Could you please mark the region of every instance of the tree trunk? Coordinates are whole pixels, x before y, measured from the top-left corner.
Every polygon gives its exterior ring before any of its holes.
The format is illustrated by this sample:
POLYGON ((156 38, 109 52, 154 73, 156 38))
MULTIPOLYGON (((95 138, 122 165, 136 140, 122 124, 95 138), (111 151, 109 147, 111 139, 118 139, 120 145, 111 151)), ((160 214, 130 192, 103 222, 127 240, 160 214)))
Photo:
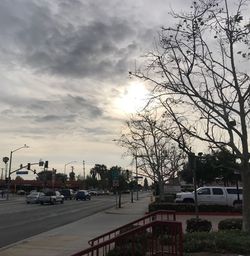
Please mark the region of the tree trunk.
POLYGON ((247 167, 247 168, 243 170, 242 175, 243 193, 243 231, 245 231, 250 232, 250 194, 250 166, 247 167))
POLYGON ((159 200, 162 201, 163 201, 164 197, 164 183, 161 178, 160 176, 159 179, 159 183, 158 181, 159 187, 159 200))
POLYGON ((121 192, 119 190, 119 194, 117 195, 119 195, 118 204, 118 208, 121 208, 121 192))

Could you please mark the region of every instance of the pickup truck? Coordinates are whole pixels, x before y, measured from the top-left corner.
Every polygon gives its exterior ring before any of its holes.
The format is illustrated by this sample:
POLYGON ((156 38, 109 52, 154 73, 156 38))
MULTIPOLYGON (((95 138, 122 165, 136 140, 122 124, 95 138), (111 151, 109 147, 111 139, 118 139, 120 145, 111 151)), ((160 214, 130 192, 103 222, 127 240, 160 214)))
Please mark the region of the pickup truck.
MULTIPOLYGON (((203 204, 204 205, 216 205, 214 204, 221 205, 225 205, 239 207, 242 203, 242 188, 239 188, 237 192, 237 187, 230 187, 208 186, 204 186, 206 187, 201 187, 197 189, 197 200, 199 205, 203 204), (239 192, 239 201, 238 198, 238 194, 239 192)), ((175 202, 178 203, 194 203, 195 199, 195 195, 194 192, 181 192, 176 194, 176 197, 175 202)))
POLYGON ((41 205, 48 203, 51 204, 57 204, 55 203, 60 202, 62 205, 64 202, 64 196, 59 193, 61 192, 55 191, 48 191, 44 193, 39 199, 41 205))

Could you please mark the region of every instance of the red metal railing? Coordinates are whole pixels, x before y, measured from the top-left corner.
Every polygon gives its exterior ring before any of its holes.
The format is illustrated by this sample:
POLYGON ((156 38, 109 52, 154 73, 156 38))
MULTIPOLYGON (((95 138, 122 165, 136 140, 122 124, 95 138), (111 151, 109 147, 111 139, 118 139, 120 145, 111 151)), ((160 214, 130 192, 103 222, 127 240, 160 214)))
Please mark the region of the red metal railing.
POLYGON ((106 256, 110 255, 129 256, 154 256, 158 255, 165 256, 183 256, 183 248, 182 225, 180 222, 170 221, 159 221, 157 220, 152 222, 120 234, 113 238, 95 245, 87 249, 70 256, 106 256))
POLYGON ((93 246, 110 239, 114 238, 122 233, 132 229, 139 226, 142 226, 156 220, 163 221, 175 221, 176 219, 175 211, 173 211, 160 210, 148 214, 138 219, 111 231, 110 231, 92 239, 88 242, 91 246, 93 246))

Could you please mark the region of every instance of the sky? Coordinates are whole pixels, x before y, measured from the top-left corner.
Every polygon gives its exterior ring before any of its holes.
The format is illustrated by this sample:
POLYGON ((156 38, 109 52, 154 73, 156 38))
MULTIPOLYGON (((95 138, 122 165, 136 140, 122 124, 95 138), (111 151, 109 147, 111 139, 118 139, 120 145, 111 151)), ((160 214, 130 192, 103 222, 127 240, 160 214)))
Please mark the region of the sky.
MULTIPOLYGON (((162 26, 168 26, 173 22, 169 13, 173 9, 179 12, 190 5, 190 1, 182 0, 128 0, 124 1, 112 0, 0 0, 0 76, 1 80, 0 107, 0 138, 1 142, 0 157, 9 157, 11 152, 21 147, 25 144, 30 146, 13 152, 12 165, 12 170, 18 168, 20 164, 37 163, 40 159, 49 161, 49 169, 55 168, 59 172, 69 173, 72 165, 77 176, 83 174, 83 161, 84 160, 86 175, 95 164, 104 164, 109 168, 115 165, 130 169, 134 168, 131 164, 131 158, 124 157, 124 150, 117 145, 114 139, 118 139, 123 129, 125 120, 133 113, 144 105, 147 91, 142 83, 130 78, 128 72, 133 69, 143 61, 142 56, 153 48, 158 38, 158 33, 162 26)), ((0 166, 5 173, 5 166, 2 160, 0 166)), ((34 177, 30 174, 22 178, 34 177)), ((35 167, 39 172, 39 167, 35 167)))

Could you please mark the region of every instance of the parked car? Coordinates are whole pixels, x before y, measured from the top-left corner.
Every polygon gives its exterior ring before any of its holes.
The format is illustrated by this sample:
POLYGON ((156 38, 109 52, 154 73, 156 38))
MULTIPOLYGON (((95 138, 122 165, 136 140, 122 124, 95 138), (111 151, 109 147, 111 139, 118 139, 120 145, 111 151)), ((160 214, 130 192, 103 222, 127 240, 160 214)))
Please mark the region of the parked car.
POLYGON ((55 204, 59 202, 59 203, 63 204, 64 202, 64 196, 59 193, 61 192, 57 191, 47 191, 43 193, 45 194, 41 196, 39 200, 42 205, 47 203, 51 204, 55 204))
POLYGON ((78 200, 91 200, 91 196, 88 192, 87 190, 81 190, 77 191, 77 192, 75 196, 75 199, 78 200))
POLYGON ((74 197, 74 191, 71 189, 62 189, 60 192, 64 197, 65 200, 70 199, 71 201, 74 197))
POLYGON ((18 190, 17 193, 17 195, 26 195, 26 192, 23 190, 18 190))
POLYGON ((40 203, 40 200, 41 196, 44 196, 44 193, 43 192, 39 192, 35 191, 37 192, 32 192, 28 195, 26 197, 26 202, 27 204, 34 203, 40 203))
MULTIPOLYGON (((204 205, 218 204, 218 205, 239 206, 242 202, 242 188, 239 188, 238 190, 234 187, 230 187, 209 186, 205 187, 201 187, 197 189, 197 200, 199 205, 203 204, 204 205), (239 199, 238 201, 238 197, 239 195, 239 199)), ((176 196, 175 202, 178 203, 194 203, 195 197, 195 193, 193 192, 180 192, 182 193, 177 193, 176 196)))
POLYGON ((92 196, 97 196, 98 194, 99 193, 95 190, 89 190, 88 193, 92 196))

